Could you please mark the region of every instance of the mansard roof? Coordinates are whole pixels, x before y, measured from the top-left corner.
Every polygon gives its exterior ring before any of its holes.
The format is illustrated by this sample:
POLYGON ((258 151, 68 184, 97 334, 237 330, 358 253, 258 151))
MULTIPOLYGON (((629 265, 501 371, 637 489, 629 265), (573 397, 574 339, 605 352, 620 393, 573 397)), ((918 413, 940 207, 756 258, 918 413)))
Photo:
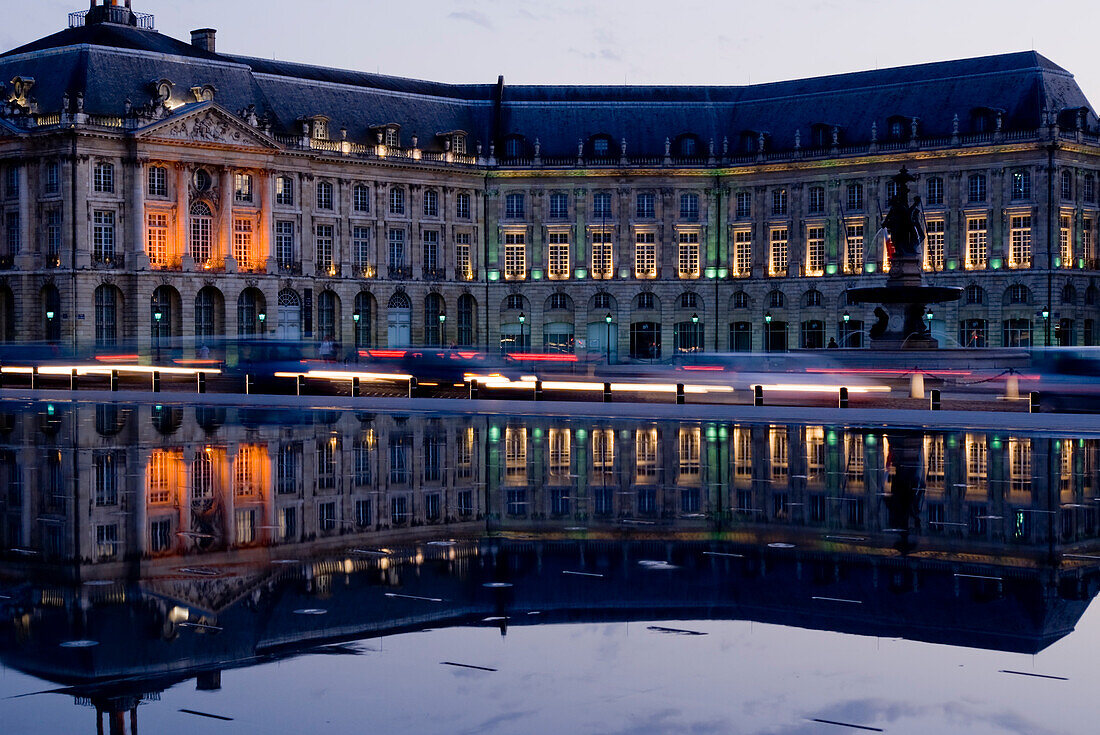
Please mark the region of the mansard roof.
POLYGON ((450 84, 211 52, 153 31, 107 23, 70 28, 0 55, 0 84, 19 75, 37 80, 32 92, 41 112, 60 111, 63 94, 83 93, 86 113, 120 116, 128 99, 137 107, 151 102, 153 81, 164 78, 173 82, 177 102, 193 102, 189 89, 212 84, 218 104, 234 112, 252 107, 260 118, 266 116, 274 133, 300 135, 300 119, 318 115, 330 117, 330 130, 347 129, 351 141, 373 142, 372 125, 383 119, 400 123, 404 145, 417 135, 423 148, 440 144, 435 134, 441 130, 467 130, 471 144, 497 142, 513 135, 540 142, 542 156, 573 156, 579 143, 599 133, 626 140, 630 156, 663 155, 665 140, 689 133, 720 148, 727 138, 732 151, 745 149, 742 134, 753 138, 765 132, 768 150, 791 150, 799 136, 803 148, 812 147, 811 130, 836 128, 841 146, 869 143, 873 124, 884 140, 888 118, 917 118, 921 138, 950 136, 957 115, 961 133, 972 133, 971 112, 984 108, 999 114, 1004 130, 1039 128, 1045 111, 1087 109, 1086 126, 1092 132, 1099 126, 1096 114, 1069 72, 1033 51, 745 86, 605 86, 450 84))

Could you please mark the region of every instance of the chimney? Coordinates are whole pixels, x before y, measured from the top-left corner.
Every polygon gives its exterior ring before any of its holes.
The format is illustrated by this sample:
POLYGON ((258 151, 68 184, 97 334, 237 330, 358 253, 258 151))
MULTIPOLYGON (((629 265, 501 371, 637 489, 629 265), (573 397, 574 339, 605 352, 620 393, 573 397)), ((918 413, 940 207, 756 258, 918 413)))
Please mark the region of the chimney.
POLYGON ((215 53, 215 45, 216 29, 208 28, 203 29, 199 29, 191 31, 191 45, 211 53, 215 53))

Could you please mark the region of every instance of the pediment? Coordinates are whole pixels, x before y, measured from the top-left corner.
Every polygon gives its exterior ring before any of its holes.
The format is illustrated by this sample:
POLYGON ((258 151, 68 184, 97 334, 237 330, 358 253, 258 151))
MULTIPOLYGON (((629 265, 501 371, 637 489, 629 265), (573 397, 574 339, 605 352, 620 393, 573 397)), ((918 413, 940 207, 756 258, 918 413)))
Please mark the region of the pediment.
POLYGON ((279 148, 278 144, 272 139, 213 102, 203 102, 179 108, 173 115, 135 131, 136 137, 143 140, 161 140, 211 146, 242 147, 270 150, 279 148))

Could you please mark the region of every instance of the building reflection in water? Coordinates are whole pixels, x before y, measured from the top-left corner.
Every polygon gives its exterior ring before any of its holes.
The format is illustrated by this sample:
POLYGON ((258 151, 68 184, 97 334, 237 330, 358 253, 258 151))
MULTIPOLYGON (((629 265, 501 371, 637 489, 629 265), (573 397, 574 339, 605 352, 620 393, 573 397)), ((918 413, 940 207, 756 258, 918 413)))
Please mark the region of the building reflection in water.
POLYGON ((80 702, 97 708, 113 733, 136 724, 136 706, 192 677, 200 688, 218 688, 221 672, 338 641, 430 626, 532 623, 522 613, 539 610, 538 622, 701 617, 743 619, 1012 651, 1038 651, 1069 632, 1095 593, 1100 576, 1088 553, 1097 535, 1097 438, 733 423, 587 421, 454 415, 444 416, 58 403, 28 405, 0 416, 0 581, 3 585, 2 654, 5 664, 63 685, 80 702), (822 595, 863 603, 826 618, 808 601, 822 595), (577 587, 568 570, 600 574, 606 582, 598 599, 577 587), (675 574, 654 578, 652 566, 675 566, 675 574))

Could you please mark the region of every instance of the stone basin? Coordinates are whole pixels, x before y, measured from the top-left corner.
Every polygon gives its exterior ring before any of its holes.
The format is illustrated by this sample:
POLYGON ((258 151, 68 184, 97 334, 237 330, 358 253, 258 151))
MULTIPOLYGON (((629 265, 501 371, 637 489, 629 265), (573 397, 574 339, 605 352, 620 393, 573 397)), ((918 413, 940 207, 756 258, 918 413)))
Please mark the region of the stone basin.
POLYGON ((855 288, 847 291, 848 303, 912 304, 910 303, 925 304, 958 301, 962 296, 964 289, 957 287, 923 286, 912 286, 899 285, 893 286, 855 288))

